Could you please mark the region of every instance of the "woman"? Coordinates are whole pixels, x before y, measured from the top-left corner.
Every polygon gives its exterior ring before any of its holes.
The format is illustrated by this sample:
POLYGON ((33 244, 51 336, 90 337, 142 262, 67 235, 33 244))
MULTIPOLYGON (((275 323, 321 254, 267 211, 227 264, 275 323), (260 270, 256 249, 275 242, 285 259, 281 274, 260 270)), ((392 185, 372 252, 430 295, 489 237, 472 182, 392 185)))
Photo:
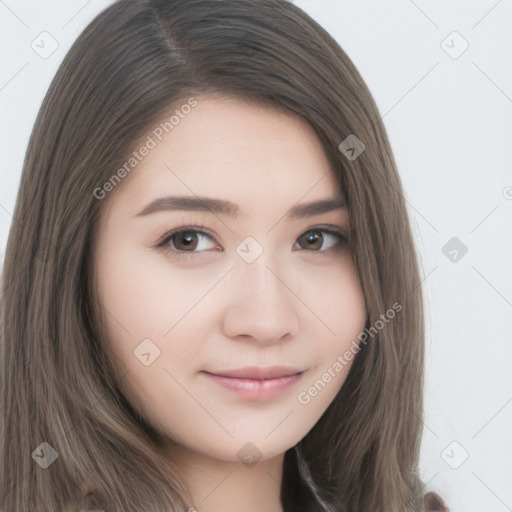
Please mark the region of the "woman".
POLYGON ((419 270, 398 173, 377 107, 355 67, 333 39, 301 9, 283 0, 175 0, 120 0, 104 11, 87 27, 66 56, 46 96, 30 140, 6 254, 2 286, 2 447, 1 510, 86 510, 86 494, 104 510, 293 511, 444 510, 440 497, 426 491, 417 473, 422 428, 423 356, 423 309, 419 270))

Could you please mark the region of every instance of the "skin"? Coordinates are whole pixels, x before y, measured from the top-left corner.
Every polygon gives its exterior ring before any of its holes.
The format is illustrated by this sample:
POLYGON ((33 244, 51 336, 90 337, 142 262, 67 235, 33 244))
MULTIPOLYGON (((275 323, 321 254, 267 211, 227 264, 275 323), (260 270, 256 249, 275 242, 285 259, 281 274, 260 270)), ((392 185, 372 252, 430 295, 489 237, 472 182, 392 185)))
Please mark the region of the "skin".
POLYGON ((337 237, 319 229, 329 227, 349 233, 348 210, 342 208, 303 219, 287 220, 286 213, 295 205, 341 195, 320 141, 310 127, 301 119, 228 97, 197 97, 198 105, 140 162, 105 201, 95 248, 95 279, 107 327, 108 349, 124 375, 122 391, 153 426, 178 443, 168 453, 178 462, 191 495, 191 505, 200 512, 281 512, 280 491, 284 452, 300 441, 319 419, 341 388, 352 362, 347 363, 308 404, 299 403, 298 394, 310 388, 351 344, 364 328, 367 313, 359 276, 347 246, 337 237), (203 371, 207 371, 284 364, 305 371, 297 382, 272 399, 245 399, 213 382, 203 371), (239 205, 242 214, 238 219, 206 211, 160 211, 137 216, 152 200, 168 195, 197 195, 229 200, 239 205), (179 235, 167 242, 168 252, 155 246, 171 230, 192 225, 207 234, 195 233, 187 246, 179 235), (146 338, 161 352, 147 367, 133 353, 146 338), (251 235, 264 251, 250 264, 236 252, 238 246, 255 250, 241 243, 251 235), (253 458, 262 457, 253 465, 245 464, 237 453, 248 443, 253 458), (302 235, 313 228, 317 236, 311 241, 302 235), (179 249, 190 254, 186 259, 175 254, 179 249))

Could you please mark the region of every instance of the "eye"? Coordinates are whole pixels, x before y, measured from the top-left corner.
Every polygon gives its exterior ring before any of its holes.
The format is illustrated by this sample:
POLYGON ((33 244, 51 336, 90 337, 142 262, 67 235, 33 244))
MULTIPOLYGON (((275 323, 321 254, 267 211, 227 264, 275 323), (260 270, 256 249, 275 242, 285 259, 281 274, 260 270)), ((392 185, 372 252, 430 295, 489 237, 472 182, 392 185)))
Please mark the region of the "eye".
MULTIPOLYGON (((165 250, 185 257, 197 252, 202 252, 208 249, 208 243, 204 243, 206 239, 215 242, 215 240, 212 236, 205 232, 191 227, 184 227, 176 230, 165 236, 163 240, 156 247, 161 247, 165 250)), ((211 243, 210 249, 218 250, 219 246, 211 243)))
POLYGON ((326 253, 343 250, 348 245, 348 237, 340 229, 312 228, 298 238, 298 242, 303 242, 306 246, 306 250, 315 252, 326 253), (327 236, 318 235, 322 233, 327 234, 327 236))
MULTIPOLYGON (((163 250, 179 257, 189 257, 196 253, 200 253, 210 250, 222 250, 214 237, 208 233, 190 226, 177 229, 169 233, 157 244, 157 248, 161 248, 163 250)), ((327 254, 337 251, 341 251, 348 245, 348 238, 346 234, 338 229, 317 227, 310 229, 304 233, 297 239, 297 243, 304 245, 307 251, 327 254)))

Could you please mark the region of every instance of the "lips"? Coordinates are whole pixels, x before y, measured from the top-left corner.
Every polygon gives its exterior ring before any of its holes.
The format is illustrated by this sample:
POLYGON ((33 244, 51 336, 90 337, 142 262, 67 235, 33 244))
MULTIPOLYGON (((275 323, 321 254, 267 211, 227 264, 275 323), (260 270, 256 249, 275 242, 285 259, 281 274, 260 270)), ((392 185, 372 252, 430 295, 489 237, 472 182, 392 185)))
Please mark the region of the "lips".
POLYGON ((303 371, 289 366, 279 365, 266 367, 245 367, 236 369, 216 371, 207 371, 204 373, 225 377, 243 379, 263 380, 272 379, 297 375, 303 373, 303 371))
POLYGON ((304 371, 288 366, 272 366, 270 367, 249 367, 211 372, 203 371, 204 376, 213 382, 244 400, 257 401, 269 401, 290 390, 302 377, 304 371))

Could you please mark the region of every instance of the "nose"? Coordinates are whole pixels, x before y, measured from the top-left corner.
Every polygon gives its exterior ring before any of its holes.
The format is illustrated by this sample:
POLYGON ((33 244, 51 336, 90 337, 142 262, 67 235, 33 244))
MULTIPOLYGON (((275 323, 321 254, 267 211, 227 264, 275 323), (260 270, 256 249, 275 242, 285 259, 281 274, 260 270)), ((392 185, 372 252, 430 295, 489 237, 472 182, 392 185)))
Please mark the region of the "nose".
POLYGON ((298 274, 289 271, 285 272, 277 268, 275 263, 270 264, 264 253, 251 264, 239 259, 230 274, 228 287, 226 308, 224 314, 223 325, 224 333, 227 337, 240 339, 244 338, 254 340, 263 345, 268 345, 294 338, 299 331, 301 307, 305 308, 295 294, 298 283, 298 274))

